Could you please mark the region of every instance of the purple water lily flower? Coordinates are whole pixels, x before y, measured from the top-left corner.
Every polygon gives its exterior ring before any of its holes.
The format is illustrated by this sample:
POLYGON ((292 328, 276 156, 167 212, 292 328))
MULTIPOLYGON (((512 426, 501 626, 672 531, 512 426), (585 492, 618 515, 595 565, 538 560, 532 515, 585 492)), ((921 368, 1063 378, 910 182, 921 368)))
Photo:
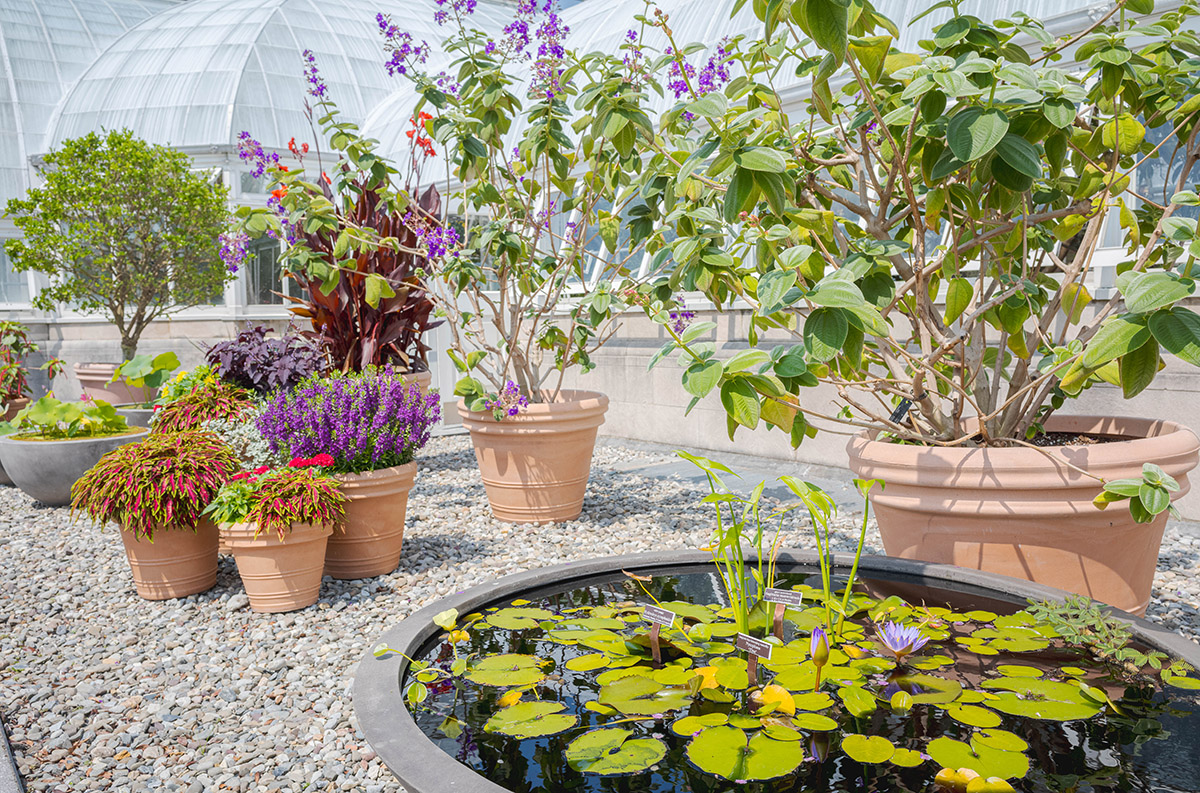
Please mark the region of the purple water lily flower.
POLYGON ((830 651, 828 638, 824 630, 820 627, 814 627, 810 642, 810 656, 816 668, 816 673, 813 691, 819 690, 821 683, 821 673, 823 666, 829 661, 830 651))
POLYGON ((876 636, 885 648, 893 654, 898 662, 903 662, 907 656, 921 649, 929 640, 917 626, 907 626, 894 622, 889 622, 881 627, 877 625, 875 629, 876 636))

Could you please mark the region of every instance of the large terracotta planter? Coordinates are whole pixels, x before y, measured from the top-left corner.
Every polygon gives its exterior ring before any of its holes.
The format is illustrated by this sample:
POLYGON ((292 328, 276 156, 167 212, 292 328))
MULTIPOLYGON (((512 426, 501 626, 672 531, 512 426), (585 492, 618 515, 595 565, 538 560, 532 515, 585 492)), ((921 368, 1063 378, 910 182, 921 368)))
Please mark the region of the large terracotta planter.
POLYGON ((4 404, 4 410, 0 417, 0 421, 10 421, 15 417, 17 413, 28 405, 30 401, 28 398, 11 399, 4 404))
POLYGON ((134 388, 120 381, 109 384, 119 364, 105 363, 75 363, 73 369, 84 393, 91 398, 106 401, 113 405, 134 403, 143 405, 154 398, 154 388, 134 388))
POLYGON ((422 394, 428 394, 432 380, 432 373, 428 370, 419 372, 402 374, 403 381, 408 384, 416 383, 422 394))
POLYGON ((211 521, 201 519, 195 532, 184 528, 174 528, 155 532, 153 542, 143 538, 139 539, 130 531, 122 529, 121 534, 137 592, 142 597, 148 600, 161 600, 184 597, 206 591, 216 585, 218 529, 211 521))
POLYGON ((1099 511, 1091 502, 1101 489, 1098 481, 1051 458, 1056 457, 1105 480, 1140 476, 1144 462, 1156 463, 1181 484, 1175 500, 1189 491, 1188 473, 1196 466, 1200 444, 1190 430, 1168 421, 1094 416, 1053 416, 1046 424, 1047 431, 1103 434, 1130 439, 1115 442, 1047 448, 1050 456, 1029 448, 962 449, 913 446, 874 441, 861 434, 848 443, 850 466, 857 477, 881 479, 887 487, 872 490, 871 500, 887 555, 952 564, 1033 581, 1080 593, 1140 616, 1148 605, 1167 513, 1162 513, 1150 524, 1136 524, 1122 502, 1099 511))
POLYGON ((282 540, 276 532, 262 532, 255 536, 258 528, 253 522, 220 525, 220 538, 233 555, 252 610, 263 613, 286 612, 304 608, 315 603, 319 596, 328 539, 333 532, 330 525, 294 524, 282 540))
POLYGON ((402 546, 408 496, 415 480, 416 467, 414 463, 357 474, 345 474, 336 476, 347 499, 345 529, 330 537, 326 549, 324 573, 336 579, 361 579, 390 573, 398 566, 402 546))
POLYGON ((545 523, 572 520, 580 515, 588 481, 597 432, 608 406, 608 398, 598 392, 563 390, 556 402, 531 404, 517 416, 496 421, 491 413, 471 412, 461 400, 458 406, 463 425, 469 429, 493 515, 499 520, 517 523, 545 523))
POLYGON ((141 428, 135 428, 130 432, 118 435, 58 440, 17 439, 14 435, 0 437, 0 463, 13 483, 34 499, 49 506, 65 506, 71 503, 71 489, 74 483, 105 454, 127 443, 138 442, 145 439, 147 431, 141 428))

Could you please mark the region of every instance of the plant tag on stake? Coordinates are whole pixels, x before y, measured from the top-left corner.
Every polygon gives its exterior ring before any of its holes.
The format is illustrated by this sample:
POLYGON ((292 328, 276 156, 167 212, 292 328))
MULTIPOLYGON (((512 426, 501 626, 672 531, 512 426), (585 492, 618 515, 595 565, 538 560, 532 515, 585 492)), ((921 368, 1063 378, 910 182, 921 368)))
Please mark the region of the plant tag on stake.
POLYGON ((771 659, 772 644, 743 633, 737 633, 735 641, 735 647, 748 653, 748 674, 750 686, 755 686, 757 682, 757 670, 759 657, 765 660, 771 659))
POLYGON ((656 667, 661 665, 661 650, 659 641, 661 629, 664 625, 669 628, 673 626, 677 615, 673 611, 659 607, 647 605, 644 609, 643 618, 647 621, 653 623, 650 632, 651 648, 653 661, 656 667))
POLYGON ((890 416, 890 421, 894 423, 899 423, 903 421, 912 405, 912 401, 907 398, 902 398, 896 408, 890 416))
POLYGON ((802 593, 794 590, 774 588, 764 588, 762 599, 767 602, 775 604, 773 619, 773 634, 782 641, 783 619, 787 606, 794 606, 798 607, 802 605, 803 597, 802 593))

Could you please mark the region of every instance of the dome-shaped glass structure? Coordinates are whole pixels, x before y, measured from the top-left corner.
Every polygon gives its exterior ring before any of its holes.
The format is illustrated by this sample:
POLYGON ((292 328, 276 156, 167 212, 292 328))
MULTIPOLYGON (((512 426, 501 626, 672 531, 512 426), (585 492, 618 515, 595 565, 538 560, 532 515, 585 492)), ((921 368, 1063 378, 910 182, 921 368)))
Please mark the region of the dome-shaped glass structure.
POLYGON ((241 130, 247 130, 269 148, 284 148, 291 137, 310 136, 303 109, 306 87, 302 52, 311 49, 330 93, 348 120, 361 121, 369 110, 397 87, 384 68, 385 53, 375 14, 390 10, 416 38, 436 42, 444 36, 434 21, 435 0, 192 0, 149 19, 113 43, 87 70, 59 108, 44 144, 46 148, 94 129, 128 127, 145 139, 179 148, 232 146, 241 130))
POLYGON ((0 200, 20 195, 28 186, 28 155, 39 151, 54 109, 60 99, 104 48, 134 26, 156 13, 173 7, 177 0, 0 0, 0 200))

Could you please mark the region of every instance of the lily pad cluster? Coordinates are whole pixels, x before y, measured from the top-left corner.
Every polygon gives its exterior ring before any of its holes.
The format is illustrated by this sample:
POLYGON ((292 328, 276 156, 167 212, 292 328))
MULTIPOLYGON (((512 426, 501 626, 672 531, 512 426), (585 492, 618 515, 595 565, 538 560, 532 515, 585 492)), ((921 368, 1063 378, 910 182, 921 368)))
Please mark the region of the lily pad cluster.
MULTIPOLYGON (((465 616, 441 615, 443 663, 410 672, 409 687, 454 687, 468 699, 490 702, 482 733, 519 739, 556 737, 563 766, 584 775, 613 776, 655 770, 672 751, 686 759, 691 772, 736 782, 775 780, 839 755, 880 773, 897 773, 930 789, 992 793, 1013 790, 1039 761, 1026 740, 1029 724, 1070 722, 1100 718, 1135 720, 1143 715, 1121 704, 1127 681, 1116 681, 1103 664, 1063 643, 1059 629, 1024 610, 1009 614, 910 604, 896 597, 877 598, 860 592, 831 594, 803 583, 790 586, 802 594, 801 606, 787 608, 778 636, 765 604, 750 615, 750 630, 770 644, 769 657, 755 657, 756 671, 736 644, 738 629, 732 609, 674 599, 656 603, 676 615, 675 623, 654 630, 644 619, 644 604, 632 599, 561 607, 523 601, 465 616), (825 634, 827 608, 842 610, 841 631, 825 634)), ((1177 668, 1168 681, 1181 691, 1200 683, 1177 668)), ((409 693, 410 708, 419 709, 426 698, 409 693)))

